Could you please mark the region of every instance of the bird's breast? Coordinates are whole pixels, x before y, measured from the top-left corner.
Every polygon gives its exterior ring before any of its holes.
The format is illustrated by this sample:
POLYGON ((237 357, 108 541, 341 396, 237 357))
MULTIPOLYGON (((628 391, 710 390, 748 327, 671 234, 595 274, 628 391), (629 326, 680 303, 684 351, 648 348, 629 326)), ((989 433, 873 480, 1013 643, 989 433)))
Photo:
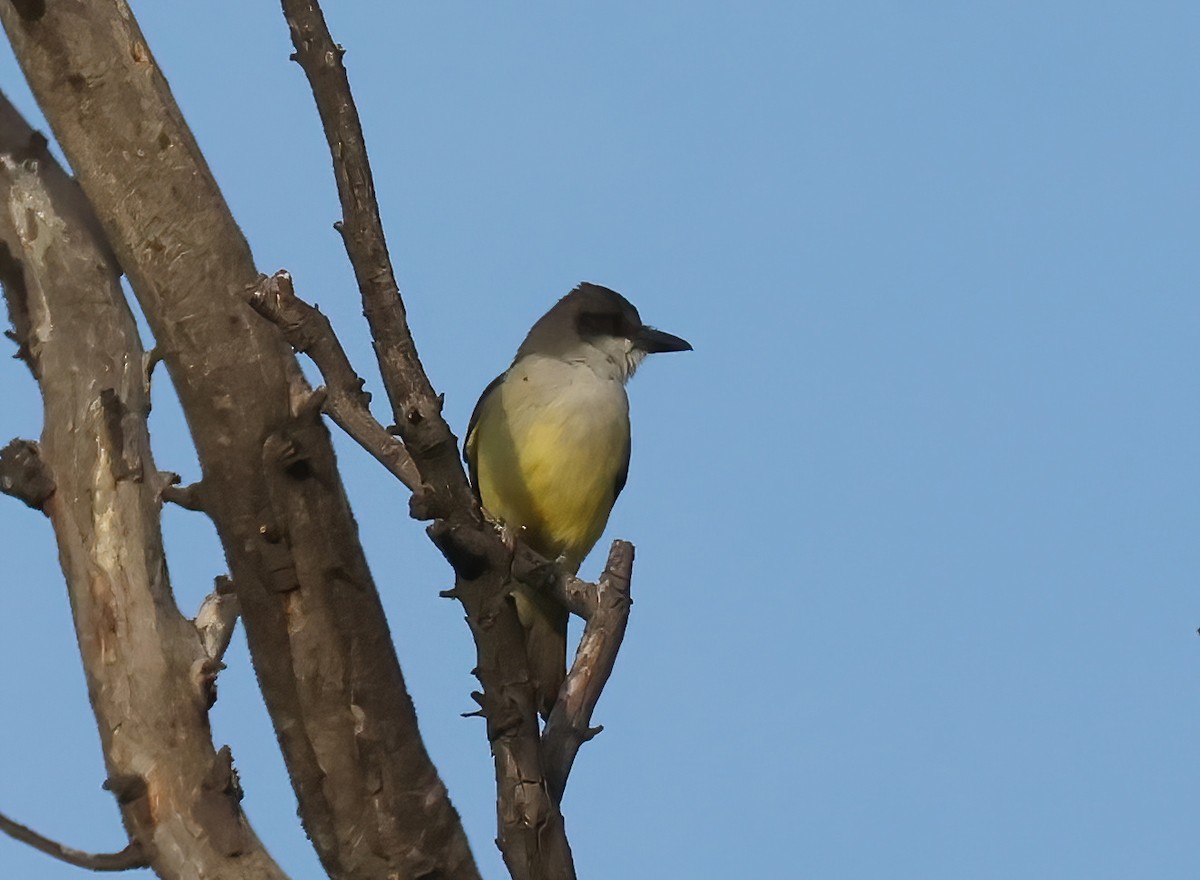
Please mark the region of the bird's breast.
POLYGON ((627 398, 622 383, 598 377, 589 367, 556 361, 517 363, 485 403, 472 440, 480 495, 484 508, 511 526, 525 529, 525 538, 536 550, 552 558, 563 555, 576 567, 601 535, 615 499, 617 478, 626 466, 630 439, 627 398))

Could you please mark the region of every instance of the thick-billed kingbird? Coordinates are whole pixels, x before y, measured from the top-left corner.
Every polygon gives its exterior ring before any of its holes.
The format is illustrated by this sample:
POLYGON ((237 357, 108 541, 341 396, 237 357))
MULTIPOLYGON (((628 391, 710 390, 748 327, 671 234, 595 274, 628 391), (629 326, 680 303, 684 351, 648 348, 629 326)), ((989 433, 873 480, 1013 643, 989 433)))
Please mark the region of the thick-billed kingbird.
MULTIPOLYGON (((574 574, 603 531, 614 503, 626 481, 630 456, 629 406, 625 386, 647 353, 692 350, 688 341, 644 325, 636 308, 617 292, 585 282, 566 295, 532 326, 510 367, 486 387, 472 414, 464 450, 472 483, 485 511, 541 555, 560 562, 574 574)), ((520 586, 514 593, 520 619, 526 631, 526 651, 539 712, 547 718, 566 673, 567 610, 551 596, 520 586)))

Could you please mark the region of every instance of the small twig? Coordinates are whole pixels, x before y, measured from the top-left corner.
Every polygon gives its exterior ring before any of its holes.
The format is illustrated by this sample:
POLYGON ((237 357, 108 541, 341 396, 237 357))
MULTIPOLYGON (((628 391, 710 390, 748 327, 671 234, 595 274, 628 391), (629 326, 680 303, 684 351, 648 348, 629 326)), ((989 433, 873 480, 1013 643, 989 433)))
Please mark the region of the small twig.
POLYGON ((44 502, 55 492, 55 482, 41 458, 37 444, 29 440, 14 439, 0 451, 0 492, 17 498, 33 509, 42 510, 44 502))
POLYGON ((138 842, 132 841, 121 851, 114 853, 90 853, 71 848, 43 836, 29 828, 0 814, 0 831, 54 858, 77 867, 99 872, 113 872, 148 867, 149 862, 138 842))
POLYGON ((548 788, 556 803, 561 801, 569 774, 579 748, 602 729, 590 727, 592 714, 611 673, 626 630, 631 602, 630 594, 634 549, 633 544, 618 540, 611 547, 604 572, 591 592, 585 582, 566 583, 569 592, 573 590, 584 600, 593 602, 586 615, 587 621, 572 667, 565 680, 542 735, 542 760, 548 788))
POLYGON ((371 413, 368 406, 370 395, 363 390, 364 382, 355 372, 327 317, 317 309, 296 296, 290 274, 282 270, 269 277, 263 275, 256 286, 247 292, 246 300, 257 313, 276 324, 296 351, 307 354, 318 368, 324 380, 326 396, 322 408, 333 421, 413 492, 418 492, 420 480, 412 460, 401 441, 392 435, 371 413))
POLYGON ((207 513, 203 491, 203 482, 199 481, 184 486, 178 485, 181 479, 179 475, 169 472, 162 472, 163 484, 159 494, 163 501, 169 502, 188 510, 207 513))

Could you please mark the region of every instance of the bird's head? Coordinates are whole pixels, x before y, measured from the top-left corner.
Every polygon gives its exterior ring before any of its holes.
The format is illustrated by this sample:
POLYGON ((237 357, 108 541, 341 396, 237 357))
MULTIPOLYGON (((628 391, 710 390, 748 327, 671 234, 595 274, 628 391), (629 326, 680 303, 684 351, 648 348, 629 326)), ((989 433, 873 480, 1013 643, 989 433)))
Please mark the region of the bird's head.
POLYGON ((584 282, 566 295, 535 324, 517 354, 518 359, 527 354, 544 354, 570 360, 585 360, 595 368, 609 370, 622 381, 628 381, 647 354, 693 350, 686 340, 644 324, 636 308, 620 294, 608 288, 584 282))

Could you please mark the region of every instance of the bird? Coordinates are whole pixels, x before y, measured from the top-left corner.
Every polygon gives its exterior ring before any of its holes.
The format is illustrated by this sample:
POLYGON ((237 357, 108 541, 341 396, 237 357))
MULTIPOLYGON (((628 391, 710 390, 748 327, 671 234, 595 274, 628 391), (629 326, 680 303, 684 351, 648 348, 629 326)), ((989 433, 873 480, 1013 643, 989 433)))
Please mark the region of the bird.
MULTIPOLYGON (((602 534, 614 504, 626 482, 632 445, 626 385, 647 354, 693 350, 686 340, 643 324, 638 311, 625 297, 608 288, 585 281, 566 294, 531 327, 510 366, 485 388, 470 418, 463 452, 474 492, 486 514, 535 551, 574 574, 602 534)), ((512 593, 525 634, 526 653, 537 709, 547 719, 566 675, 567 609, 546 592, 518 585, 512 593)))

